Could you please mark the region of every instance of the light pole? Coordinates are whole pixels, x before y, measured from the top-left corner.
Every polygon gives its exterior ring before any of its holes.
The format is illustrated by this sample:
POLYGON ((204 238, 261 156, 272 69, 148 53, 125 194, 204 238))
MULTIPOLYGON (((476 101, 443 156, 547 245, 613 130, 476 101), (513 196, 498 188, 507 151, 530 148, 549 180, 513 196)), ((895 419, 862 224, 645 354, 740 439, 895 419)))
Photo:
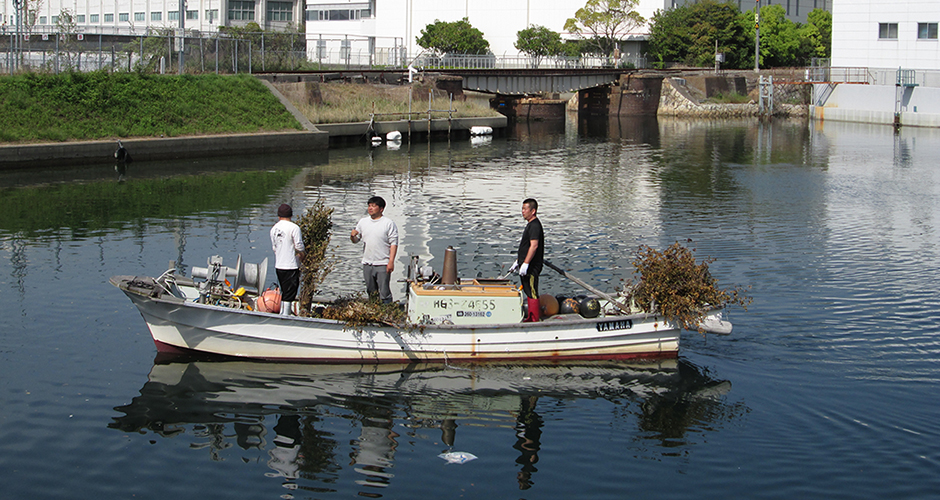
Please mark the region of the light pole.
POLYGON ((756 0, 755 15, 755 58, 754 71, 759 73, 759 51, 760 39, 759 28, 760 20, 759 16, 760 6, 760 0, 756 0))

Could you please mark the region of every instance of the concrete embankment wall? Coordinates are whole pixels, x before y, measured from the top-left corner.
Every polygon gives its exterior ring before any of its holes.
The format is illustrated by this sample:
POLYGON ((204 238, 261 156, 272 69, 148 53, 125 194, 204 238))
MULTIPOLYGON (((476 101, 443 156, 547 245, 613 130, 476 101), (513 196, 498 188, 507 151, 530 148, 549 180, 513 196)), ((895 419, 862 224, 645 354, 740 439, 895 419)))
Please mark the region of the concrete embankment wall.
MULTIPOLYGON (((252 154, 265 154, 328 149, 328 135, 319 131, 288 132, 189 137, 134 139, 122 140, 122 144, 134 161, 144 161, 252 154)), ((114 154, 118 147, 117 140, 0 146, 0 168, 14 168, 105 163, 115 161, 114 154)))
MULTIPOLYGON (((814 84, 814 104, 810 112, 812 117, 818 120, 828 120, 893 125, 898 95, 898 87, 893 85, 865 85, 864 84, 814 84)), ((900 125, 905 126, 932 127, 940 127, 940 88, 928 87, 901 87, 900 112, 900 125)))
MULTIPOLYGON (((661 116, 687 117, 717 119, 760 116, 760 106, 756 103, 728 104, 701 103, 696 100, 683 85, 677 83, 671 78, 666 78, 663 82, 657 114, 661 116)), ((774 103, 773 116, 798 117, 807 115, 807 106, 799 105, 783 104, 778 101, 774 103)), ((776 87, 774 92, 782 97, 790 90, 781 85, 776 87)))

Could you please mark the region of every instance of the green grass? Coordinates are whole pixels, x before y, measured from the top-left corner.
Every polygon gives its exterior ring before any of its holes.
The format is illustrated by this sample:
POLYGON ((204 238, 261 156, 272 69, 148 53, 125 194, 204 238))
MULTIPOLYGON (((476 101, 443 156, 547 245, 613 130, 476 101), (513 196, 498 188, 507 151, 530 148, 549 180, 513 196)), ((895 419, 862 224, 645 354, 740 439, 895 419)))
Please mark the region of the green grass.
POLYGON ((54 75, 30 74, 0 77, 0 142, 13 143, 79 141, 115 138, 175 136, 276 131, 301 128, 299 124, 270 92, 252 76, 186 75, 178 76, 93 72, 54 75))
POLYGON ((731 104, 744 104, 750 102, 750 98, 748 96, 739 94, 735 92, 731 92, 730 94, 726 95, 719 93, 714 94, 712 97, 706 99, 704 102, 708 103, 731 104))

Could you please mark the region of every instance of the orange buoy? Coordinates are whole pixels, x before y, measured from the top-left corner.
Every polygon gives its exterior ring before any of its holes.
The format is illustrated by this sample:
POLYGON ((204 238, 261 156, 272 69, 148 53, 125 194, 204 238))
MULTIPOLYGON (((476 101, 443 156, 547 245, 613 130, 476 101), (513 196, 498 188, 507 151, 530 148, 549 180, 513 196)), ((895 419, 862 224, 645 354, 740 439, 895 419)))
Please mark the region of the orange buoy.
POLYGON ((263 292, 256 301, 256 308, 259 312, 280 313, 281 294, 279 290, 273 289, 268 289, 263 292))
POLYGON ((539 299, 541 311, 543 317, 548 317, 554 315, 558 313, 559 307, 558 303, 554 296, 547 294, 539 295, 539 299))

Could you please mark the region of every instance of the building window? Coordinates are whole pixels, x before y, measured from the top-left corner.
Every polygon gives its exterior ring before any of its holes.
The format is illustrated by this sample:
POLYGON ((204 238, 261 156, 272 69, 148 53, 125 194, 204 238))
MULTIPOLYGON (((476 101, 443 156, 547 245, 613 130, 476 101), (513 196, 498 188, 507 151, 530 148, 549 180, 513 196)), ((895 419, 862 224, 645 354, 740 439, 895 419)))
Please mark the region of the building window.
POLYGON ((293 4, 290 2, 279 2, 269 1, 267 4, 267 17, 268 21, 292 21, 292 10, 293 4))
POLYGON ((80 14, 76 16, 76 23, 80 23, 84 24, 86 16, 82 14, 80 14))
POLYGON ((119 22, 128 22, 129 20, 129 13, 119 13, 119 22))
POLYGON ((189 20, 198 20, 198 10, 187 10, 186 13, 186 19, 189 20))
POLYGON ((92 23, 98 23, 100 18, 100 15, 98 14, 93 14, 89 15, 89 22, 92 23))
POLYGON ((151 12, 151 21, 161 21, 162 19, 162 12, 151 12))
POLYGON ((879 39, 891 39, 896 40, 898 37, 898 23, 879 23, 879 39))
POLYGON ((168 11, 168 16, 167 20, 170 21, 178 21, 179 19, 179 11, 168 11))
POLYGON ((218 19, 219 17, 219 13, 218 9, 213 9, 209 10, 205 10, 205 19, 211 24, 215 23, 218 19))
POLYGON ((229 19, 234 20, 254 20, 255 16, 255 1, 241 0, 243 1, 233 0, 229 2, 229 19))
POLYGON ((134 19, 135 21, 139 21, 142 22, 146 20, 145 17, 145 12, 135 12, 134 19))
POLYGON ((104 22, 109 23, 113 23, 114 21, 114 14, 112 13, 108 13, 110 14, 104 14, 104 22))
POLYGON ((39 24, 42 25, 47 24, 47 17, 45 16, 40 16, 39 19, 39 24))
POLYGON ((52 16, 51 21, 52 19, 52 24, 57 24, 59 19, 59 16, 52 16))
POLYGON ((349 9, 315 10, 307 10, 305 13, 305 19, 309 21, 321 20, 320 21, 326 20, 335 21, 364 19, 372 17, 372 9, 368 6, 364 5, 359 8, 349 9))
POLYGON ((918 23, 918 39, 931 39, 935 40, 938 39, 938 23, 918 23))

